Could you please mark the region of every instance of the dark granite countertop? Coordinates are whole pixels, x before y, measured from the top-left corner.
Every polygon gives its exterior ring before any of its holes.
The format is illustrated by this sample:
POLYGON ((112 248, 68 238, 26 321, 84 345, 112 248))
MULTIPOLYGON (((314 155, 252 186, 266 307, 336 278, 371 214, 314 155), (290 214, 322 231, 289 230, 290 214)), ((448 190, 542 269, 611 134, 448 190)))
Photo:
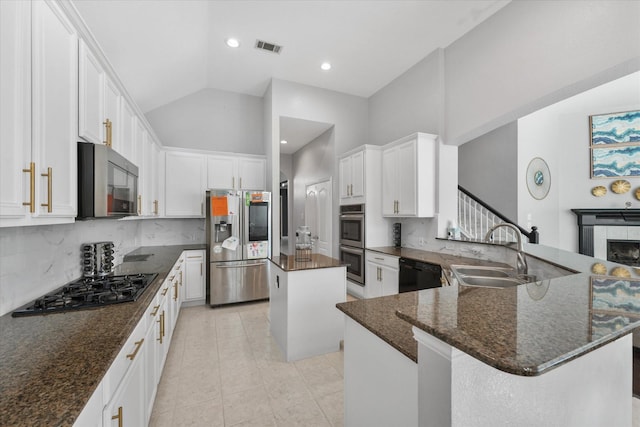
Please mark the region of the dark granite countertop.
MULTIPOLYGON (((395 312, 400 308, 418 305, 417 292, 409 292, 390 296, 360 300, 337 304, 339 309, 376 335, 398 350, 410 359, 417 363, 417 343, 414 339, 410 324, 398 317, 395 312)), ((366 249, 386 254, 437 264, 448 269, 450 264, 463 264, 493 266, 505 266, 505 264, 481 260, 407 248, 380 247, 366 249)))
POLYGON ((271 258, 271 262, 284 271, 296 271, 316 269, 342 267, 347 267, 339 260, 319 254, 312 254, 308 261, 297 261, 295 256, 277 256, 271 258))
POLYGON ((158 273, 157 277, 148 287, 137 301, 82 311, 14 318, 8 313, 0 318, 0 426, 71 426, 84 407, 136 325, 182 251, 187 250, 205 249, 207 245, 177 245, 179 246, 144 247, 134 250, 132 254, 153 254, 145 261, 123 263, 115 268, 114 274, 149 273, 158 273))
MULTIPOLYGON (((635 328, 640 326, 640 279, 635 277, 638 270, 555 249, 529 245, 534 257, 548 260, 555 265, 565 265, 574 271, 597 272, 611 276, 597 276, 590 274, 573 274, 505 289, 452 286, 378 298, 338 304, 338 308, 411 359, 417 362, 417 346, 410 327, 414 325, 490 365, 507 372, 529 376, 538 375, 631 332, 635 328)), ((453 264, 486 265, 505 265, 476 259, 413 249, 384 247, 367 249, 387 254, 439 264, 446 270, 453 264)))

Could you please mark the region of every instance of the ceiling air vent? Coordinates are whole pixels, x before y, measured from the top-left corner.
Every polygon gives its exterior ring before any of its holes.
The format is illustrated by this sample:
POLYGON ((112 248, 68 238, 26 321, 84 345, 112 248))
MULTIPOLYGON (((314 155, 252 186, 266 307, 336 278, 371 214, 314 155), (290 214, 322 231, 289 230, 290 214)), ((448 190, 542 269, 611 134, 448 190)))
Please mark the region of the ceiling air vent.
POLYGON ((282 51, 282 46, 260 40, 256 40, 256 45, 254 46, 258 49, 259 49, 278 54, 282 51))

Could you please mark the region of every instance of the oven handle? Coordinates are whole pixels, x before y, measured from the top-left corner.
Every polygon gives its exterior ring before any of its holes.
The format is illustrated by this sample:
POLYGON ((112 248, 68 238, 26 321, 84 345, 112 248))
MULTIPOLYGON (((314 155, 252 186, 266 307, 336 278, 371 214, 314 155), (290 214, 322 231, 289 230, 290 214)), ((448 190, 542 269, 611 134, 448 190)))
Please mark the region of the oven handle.
POLYGON ((340 219, 356 220, 362 220, 364 219, 364 215, 362 214, 341 214, 340 217, 340 219))
POLYGON ((340 246, 340 250, 344 252, 349 253, 356 255, 364 255, 364 249, 350 248, 344 246, 340 246))

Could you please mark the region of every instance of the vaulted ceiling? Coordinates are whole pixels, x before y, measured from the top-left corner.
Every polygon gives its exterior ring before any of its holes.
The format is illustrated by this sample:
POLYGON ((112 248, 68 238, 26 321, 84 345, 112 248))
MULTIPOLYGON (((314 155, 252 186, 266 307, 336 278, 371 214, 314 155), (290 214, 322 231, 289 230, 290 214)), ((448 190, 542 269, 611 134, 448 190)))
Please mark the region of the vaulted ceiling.
POLYGON ((437 48, 445 47, 506 5, 509 1, 396 0, 326 1, 300 0, 278 1, 258 0, 252 1, 160 0, 73 0, 76 6, 130 93, 144 113, 205 88, 213 88, 246 94, 262 96, 272 78, 287 80, 364 97, 370 96, 437 48), (284 46, 279 55, 263 51, 254 47, 257 39, 284 46), (230 37, 238 38, 240 46, 234 49, 228 47, 224 40, 230 37), (330 61, 333 68, 329 71, 321 71, 320 63, 330 61))

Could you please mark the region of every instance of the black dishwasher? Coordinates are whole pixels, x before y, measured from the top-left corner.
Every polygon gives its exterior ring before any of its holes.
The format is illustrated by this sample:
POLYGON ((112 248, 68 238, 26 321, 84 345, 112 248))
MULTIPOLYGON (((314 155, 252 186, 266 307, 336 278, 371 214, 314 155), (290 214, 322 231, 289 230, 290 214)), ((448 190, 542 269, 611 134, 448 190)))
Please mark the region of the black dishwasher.
POLYGON ((441 279, 442 271, 440 266, 428 263, 405 258, 400 258, 399 265, 399 293, 421 290, 438 287, 442 287, 441 279))

